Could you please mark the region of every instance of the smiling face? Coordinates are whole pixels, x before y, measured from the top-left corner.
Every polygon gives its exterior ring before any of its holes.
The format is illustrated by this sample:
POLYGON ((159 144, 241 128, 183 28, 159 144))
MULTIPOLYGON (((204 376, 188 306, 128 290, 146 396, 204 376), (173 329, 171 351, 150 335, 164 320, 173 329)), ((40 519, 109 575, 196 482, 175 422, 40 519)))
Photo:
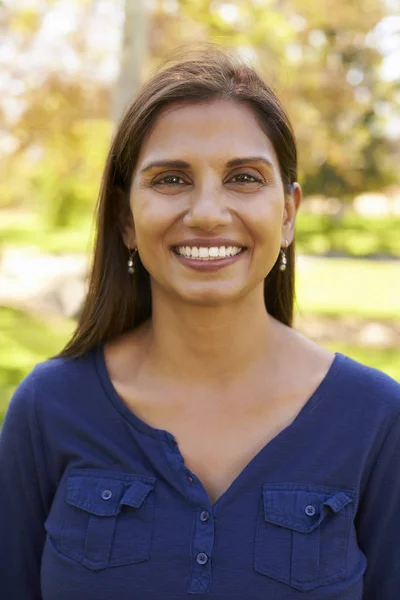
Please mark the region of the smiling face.
POLYGON ((275 263, 281 247, 292 241, 295 216, 301 199, 301 190, 297 184, 293 195, 286 201, 277 158, 272 144, 260 127, 251 109, 244 105, 224 99, 200 104, 170 106, 162 112, 141 148, 130 189, 130 205, 134 224, 124 226, 123 237, 125 244, 131 248, 137 246, 141 261, 150 275, 152 295, 159 293, 194 304, 217 305, 234 301, 252 292, 263 294, 263 281, 275 263), (209 256, 205 247, 213 247, 210 260, 199 260, 209 256), (235 246, 241 249, 239 255, 228 257, 238 251, 228 249, 235 246))

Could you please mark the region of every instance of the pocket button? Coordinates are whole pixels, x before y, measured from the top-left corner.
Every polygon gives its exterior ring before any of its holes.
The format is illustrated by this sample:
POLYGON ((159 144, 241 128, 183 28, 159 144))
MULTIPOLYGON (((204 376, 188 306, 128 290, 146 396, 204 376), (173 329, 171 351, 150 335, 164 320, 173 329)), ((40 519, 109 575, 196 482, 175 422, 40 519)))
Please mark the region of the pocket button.
POLYGON ((107 489, 102 491, 101 496, 103 500, 107 500, 111 499, 112 495, 112 494, 111 490, 107 489))
POLYGON ((312 505, 307 505, 305 509, 305 514, 306 512, 307 516, 314 516, 316 512, 316 510, 314 506, 312 505))

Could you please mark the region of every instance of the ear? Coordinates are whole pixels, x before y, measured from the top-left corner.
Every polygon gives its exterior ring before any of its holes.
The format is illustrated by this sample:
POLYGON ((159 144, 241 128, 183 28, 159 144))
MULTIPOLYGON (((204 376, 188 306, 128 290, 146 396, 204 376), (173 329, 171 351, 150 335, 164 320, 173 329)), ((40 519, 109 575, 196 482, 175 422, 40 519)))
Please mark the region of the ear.
POLYGON ((291 185, 291 192, 286 196, 282 229, 282 246, 286 245, 284 240, 287 240, 289 246, 290 245, 294 236, 295 224, 296 216, 301 204, 302 198, 302 190, 299 183, 296 182, 291 185))
POLYGON ((120 188, 115 188, 115 202, 117 209, 118 226, 123 240, 126 247, 131 249, 136 246, 136 236, 132 212, 129 200, 129 195, 120 188))

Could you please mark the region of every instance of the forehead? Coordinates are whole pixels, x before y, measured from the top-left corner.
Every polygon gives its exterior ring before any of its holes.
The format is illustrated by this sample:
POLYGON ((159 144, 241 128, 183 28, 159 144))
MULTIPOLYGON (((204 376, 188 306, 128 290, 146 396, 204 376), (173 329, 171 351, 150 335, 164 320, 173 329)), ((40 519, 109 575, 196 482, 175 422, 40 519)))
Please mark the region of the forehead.
POLYGON ((241 156, 263 155, 277 166, 277 160, 272 143, 265 132, 261 128, 253 112, 249 106, 228 100, 213 100, 213 101, 191 104, 176 103, 164 108, 157 118, 153 127, 142 145, 138 162, 138 167, 146 160, 165 157, 184 158, 189 156, 193 159, 210 158, 217 160, 241 156))

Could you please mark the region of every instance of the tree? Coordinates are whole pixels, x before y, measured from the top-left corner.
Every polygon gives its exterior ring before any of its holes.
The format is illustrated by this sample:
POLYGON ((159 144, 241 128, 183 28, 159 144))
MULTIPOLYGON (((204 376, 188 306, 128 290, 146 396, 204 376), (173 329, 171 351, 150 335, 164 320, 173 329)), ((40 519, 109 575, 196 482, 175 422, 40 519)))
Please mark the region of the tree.
POLYGON ((109 16, 98 14, 98 5, 87 0, 51 1, 26 4, 10 3, 1 7, 0 30, 3 37, 3 58, 7 84, 3 89, 0 117, 0 130, 4 143, 0 166, 2 172, 0 193, 1 205, 23 205, 38 209, 48 227, 67 227, 92 210, 96 199, 100 166, 103 160, 111 129, 108 119, 110 88, 109 83, 102 74, 107 44, 100 51, 89 42, 99 27, 107 28, 109 16))
POLYGON ((142 81, 144 67, 148 51, 148 18, 145 0, 125 0, 125 14, 123 32, 123 37, 120 64, 120 70, 118 82, 114 93, 113 106, 113 120, 117 121, 129 103, 142 81))
POLYGON ((67 227, 93 212, 103 165, 114 123, 133 96, 139 84, 171 49, 184 42, 210 39, 240 50, 272 83, 291 115, 298 141, 300 164, 300 180, 306 193, 318 193, 350 199, 358 192, 383 187, 398 178, 398 140, 386 137, 387 116, 395 112, 400 92, 398 80, 384 80, 380 72, 382 56, 372 34, 384 15, 381 0, 250 0, 175 0, 153 0, 151 11, 147 0, 34 0, 28 3, 8 1, 0 4, 0 33, 2 40, 0 91, 0 132, 2 143, 0 154, 0 205, 26 205, 39 210, 49 227, 67 227))
POLYGON ((370 43, 370 33, 385 15, 381 0, 370 0, 366 2, 343 0, 293 0, 257 1, 241 0, 226 2, 211 0, 179 0, 179 9, 173 15, 160 6, 154 16, 151 45, 153 56, 163 55, 182 41, 197 39, 210 39, 240 49, 273 85, 284 102, 291 116, 298 140, 301 182, 306 193, 320 193, 348 200, 361 191, 380 188, 399 179, 394 144, 385 134, 386 121, 376 108, 381 104, 395 106, 400 83, 383 81, 380 72, 383 58, 377 47, 370 43))

